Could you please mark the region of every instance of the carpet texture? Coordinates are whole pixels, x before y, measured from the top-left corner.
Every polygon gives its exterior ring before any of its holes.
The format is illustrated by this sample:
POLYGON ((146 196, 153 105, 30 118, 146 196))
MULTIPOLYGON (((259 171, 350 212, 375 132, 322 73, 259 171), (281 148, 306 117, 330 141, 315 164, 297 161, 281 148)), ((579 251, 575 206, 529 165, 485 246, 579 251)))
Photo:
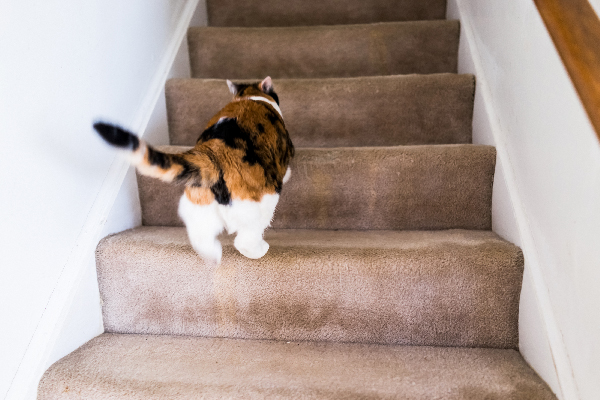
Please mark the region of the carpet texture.
POLYGON ((189 29, 187 36, 194 79, 170 79, 165 88, 170 144, 162 150, 175 153, 195 144, 210 118, 232 99, 224 79, 259 79, 272 75, 285 121, 297 151, 270 230, 264 235, 271 248, 260 260, 244 258, 232 245, 233 237, 222 234, 223 258, 219 266, 207 266, 192 249, 176 211, 183 188, 143 177, 138 178, 143 226, 109 236, 98 243, 96 261, 105 332, 48 368, 39 385, 39 400, 72 399, 100 400, 271 399, 551 400, 556 397, 518 353, 518 308, 524 264, 522 250, 492 232, 491 207, 496 152, 492 146, 471 145, 475 76, 457 74, 459 21, 444 21, 446 0, 207 0, 209 27, 189 29))
POLYGON ((426 399, 467 400, 550 400, 555 398, 544 382, 528 367, 518 352, 513 350, 384 346, 380 345, 232 340, 228 339, 104 334, 94 339, 49 369, 40 385, 39 400, 103 399, 174 400, 205 399, 386 399, 421 400, 426 399))
MULTIPOLYGON (((433 229, 491 229, 491 207, 492 185, 495 163, 495 149, 489 146, 473 145, 445 145, 441 146, 411 146, 316 149, 298 148, 292 164, 292 178, 283 188, 272 226, 276 228, 329 229, 360 229, 416 230, 433 229)), ((176 212, 179 198, 183 192, 183 187, 165 183, 148 177, 138 176, 138 182, 142 212, 143 225, 183 226, 176 212)), ((164 147, 159 148, 170 152, 183 151, 186 147, 164 147)))
MULTIPOLYGON (((274 87, 280 98, 280 104, 286 126, 296 147, 387 146, 400 145, 466 143, 471 143, 474 79, 472 75, 434 74, 430 75, 404 75, 356 78, 274 80, 274 87)), ((176 79, 167 82, 166 89, 170 142, 174 145, 194 145, 211 117, 232 99, 224 80, 176 79)))
POLYGON ((432 232, 271 230, 265 235, 271 249, 260 260, 250 260, 240 255, 232 246, 232 237, 224 237, 223 263, 218 267, 206 266, 193 252, 183 228, 142 227, 103 239, 97 250, 97 264, 105 327, 108 332, 206 336, 263 339, 353 342, 416 345, 516 348, 518 339, 517 325, 519 297, 523 266, 522 254, 517 247, 502 240, 492 232, 456 230, 432 232))
POLYGON ((268 75, 274 78, 315 78, 348 77, 418 73, 422 74, 456 72, 457 64, 459 25, 458 21, 424 21, 420 22, 398 22, 363 25, 269 28, 226 28, 204 27, 190 28, 188 35, 192 78, 261 79, 268 75))
POLYGON ((369 23, 391 21, 429 20, 436 19, 444 19, 446 12, 446 0, 350 0, 288 0, 283 3, 279 0, 207 0, 208 21, 210 26, 233 26, 244 27, 324 25, 369 23))

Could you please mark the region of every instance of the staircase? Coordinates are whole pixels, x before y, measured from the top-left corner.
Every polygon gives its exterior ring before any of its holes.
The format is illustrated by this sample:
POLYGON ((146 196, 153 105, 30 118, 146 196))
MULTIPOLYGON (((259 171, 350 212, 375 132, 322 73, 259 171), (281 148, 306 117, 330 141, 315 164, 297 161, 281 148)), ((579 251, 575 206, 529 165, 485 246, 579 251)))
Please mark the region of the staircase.
POLYGON ((169 80, 166 91, 171 145, 163 149, 177 153, 194 144, 210 117, 231 99, 224 79, 259 79, 272 75, 288 130, 297 148, 291 181, 285 185, 275 218, 266 238, 272 247, 260 260, 245 259, 233 248, 231 238, 224 237, 223 263, 217 267, 206 267, 192 250, 176 211, 182 188, 138 176, 143 226, 107 237, 97 247, 97 266, 106 332, 51 366, 40 382, 38 399, 398 398, 403 399, 554 399, 554 394, 518 354, 518 308, 523 269, 522 251, 491 232, 491 206, 495 148, 471 144, 474 76, 457 74, 458 21, 445 21, 445 0, 310 0, 286 2, 279 0, 208 0, 209 27, 190 28, 188 35, 193 78, 169 80))

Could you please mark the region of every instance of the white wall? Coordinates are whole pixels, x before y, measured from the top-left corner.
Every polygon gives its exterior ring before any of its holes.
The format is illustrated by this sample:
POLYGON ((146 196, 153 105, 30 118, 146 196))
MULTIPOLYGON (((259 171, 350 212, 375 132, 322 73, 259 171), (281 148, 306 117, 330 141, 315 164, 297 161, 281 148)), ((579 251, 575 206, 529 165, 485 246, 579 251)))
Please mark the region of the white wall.
POLYGON ((600 0, 588 0, 592 7, 598 16, 599 14, 600 16, 600 0))
POLYGON ((522 246, 526 259, 526 267, 520 313, 520 349, 524 357, 549 384, 561 399, 597 399, 600 387, 600 292, 597 288, 600 276, 600 145, 533 2, 517 0, 449 0, 447 17, 462 20, 459 72, 476 73, 477 83, 474 117, 474 142, 495 145, 498 151, 498 165, 494 187, 493 210, 493 229, 504 237, 522 246))
POLYGON ((0 113, 2 139, 0 150, 0 318, 0 399, 34 398, 38 378, 48 365, 102 331, 99 303, 93 256, 98 239, 105 234, 139 225, 139 207, 132 171, 92 131, 90 123, 99 116, 143 133, 150 119, 152 132, 159 132, 157 117, 151 118, 167 76, 198 0, 149 0, 38 1, 8 0, 0 3, 0 113), (124 177, 126 183, 119 193, 124 177))
MULTIPOLYGON (((45 368, 79 347, 91 338, 96 336, 104 331, 101 313, 101 308, 96 271, 95 260, 91 259, 85 267, 85 274, 69 307, 67 317, 58 335, 57 341, 53 347, 51 355, 47 362, 45 368)), ((105 223, 100 237, 102 237, 141 225, 141 212, 137 182, 134 169, 130 167, 126 174, 118 194, 105 223)), ((169 144, 165 94, 163 85, 158 100, 155 105, 145 130, 139 134, 146 140, 155 145, 169 144)), ((170 70, 166 78, 189 78, 191 74, 189 55, 187 41, 184 37, 180 45, 170 70)), ((207 26, 205 1, 200 1, 190 22, 190 26, 207 26)))

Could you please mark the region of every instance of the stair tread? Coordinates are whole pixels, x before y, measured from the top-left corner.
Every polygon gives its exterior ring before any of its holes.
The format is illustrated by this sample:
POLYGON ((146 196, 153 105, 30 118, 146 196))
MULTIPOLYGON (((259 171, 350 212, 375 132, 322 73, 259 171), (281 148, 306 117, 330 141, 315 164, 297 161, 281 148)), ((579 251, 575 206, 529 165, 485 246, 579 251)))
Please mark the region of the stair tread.
POLYGON ((396 0, 392 2, 388 0, 331 0, 327 1, 315 0, 292 1, 283 3, 279 0, 245 0, 241 2, 234 0, 207 0, 208 23, 212 26, 283 26, 364 23, 387 21, 422 20, 444 19, 446 15, 446 0, 396 0))
MULTIPOLYGON (((384 146, 415 144, 471 143, 474 82, 473 75, 441 74, 427 75, 400 75, 353 78, 305 79, 288 79, 274 80, 274 86, 279 97, 285 123, 296 147, 384 146)), ((166 90, 170 143, 174 145, 194 145, 210 119, 232 99, 224 80, 202 79, 173 79, 167 82, 166 90)))
MULTIPOLYGON (((428 145, 420 146, 365 147, 347 148, 298 148, 291 165, 292 178, 284 185, 272 225, 276 228, 331 229, 381 229, 404 230, 447 229, 491 229, 491 208, 492 186, 495 163, 495 148, 483 145, 428 145)), ((179 198, 183 192, 183 187, 165 183, 156 179, 138 176, 138 184, 142 209, 142 221, 144 225, 183 226, 177 214, 179 198)), ((158 147, 167 151, 182 152, 190 147, 158 147)))
POLYGON ((163 336, 102 334, 56 363, 44 375, 39 385, 38 400, 81 398, 93 400, 123 398, 154 400, 242 398, 246 399, 283 398, 315 399, 320 398, 481 399, 488 398, 544 400, 556 399, 549 388, 515 350, 415 347, 321 343, 237 340, 218 338, 198 338, 163 336))
POLYGON ((518 342, 517 326, 518 304, 523 266, 522 254, 519 248, 503 240, 491 231, 364 231, 268 230, 265 237, 271 248, 260 260, 246 259, 232 247, 232 236, 224 237, 223 263, 218 267, 206 266, 190 246, 185 229, 169 227, 141 227, 104 238, 97 248, 97 265, 105 328, 108 332, 166 334, 264 339, 360 342, 374 343, 515 348, 518 342))
POLYGON ((315 78, 348 77, 418 73, 423 74, 457 72, 459 21, 438 21, 394 22, 354 25, 286 27, 272 28, 238 28, 193 27, 188 30, 188 38, 192 78, 249 79, 261 79, 268 75, 274 78, 315 78))

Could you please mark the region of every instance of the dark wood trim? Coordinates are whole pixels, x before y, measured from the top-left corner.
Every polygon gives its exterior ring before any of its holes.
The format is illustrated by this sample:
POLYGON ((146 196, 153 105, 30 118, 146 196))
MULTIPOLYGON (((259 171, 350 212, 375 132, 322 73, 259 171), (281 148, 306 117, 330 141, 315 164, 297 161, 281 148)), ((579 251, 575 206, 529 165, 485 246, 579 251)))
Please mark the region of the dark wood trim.
POLYGON ((600 140, 600 20, 588 0, 534 0, 562 60, 579 95, 600 140))

